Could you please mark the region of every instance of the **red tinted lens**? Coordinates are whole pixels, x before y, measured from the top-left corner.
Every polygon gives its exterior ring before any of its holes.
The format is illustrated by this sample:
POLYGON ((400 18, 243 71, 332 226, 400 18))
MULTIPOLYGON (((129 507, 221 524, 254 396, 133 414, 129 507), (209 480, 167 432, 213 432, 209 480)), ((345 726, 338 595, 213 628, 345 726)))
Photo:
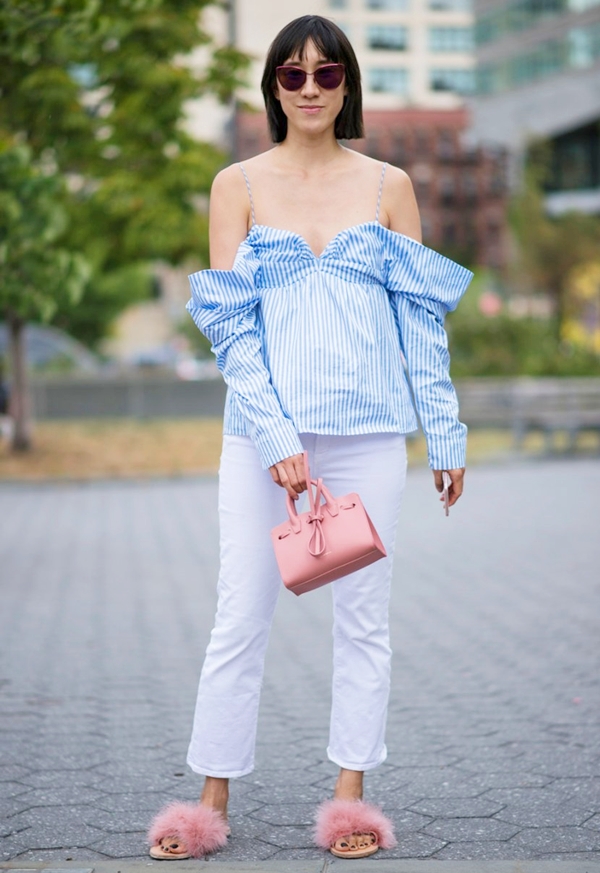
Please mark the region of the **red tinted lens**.
POLYGON ((338 87, 344 79, 344 64, 333 64, 322 67, 315 71, 314 77, 318 86, 324 89, 334 89, 338 87))
POLYGON ((279 84, 286 90, 291 91, 299 90, 305 83, 307 76, 305 72, 300 68, 280 66, 276 69, 276 73, 279 84))

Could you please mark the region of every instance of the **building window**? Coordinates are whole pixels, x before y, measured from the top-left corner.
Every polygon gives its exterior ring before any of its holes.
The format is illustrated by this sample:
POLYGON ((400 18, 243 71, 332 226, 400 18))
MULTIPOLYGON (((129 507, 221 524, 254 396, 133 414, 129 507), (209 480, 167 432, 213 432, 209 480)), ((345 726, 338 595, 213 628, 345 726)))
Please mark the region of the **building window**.
POLYGON ((347 0, 329 0, 329 7, 333 9, 347 9, 347 0))
POLYGON ((472 171, 467 171, 462 176, 461 180, 464 197, 467 204, 472 205, 476 203, 478 198, 478 187, 476 175, 472 171))
POLYGON ((415 193, 417 201, 420 205, 425 204, 429 202, 430 192, 430 184, 427 180, 421 179, 417 179, 415 182, 415 193))
POLYGON ((428 5, 429 10, 434 11, 460 11, 473 12, 473 4, 472 0, 429 0, 428 5))
POLYGON ((469 27, 433 27, 429 29, 429 47, 430 51, 439 52, 470 52, 474 49, 473 30, 469 27))
POLYGON ((439 187, 439 192, 442 205, 447 206, 451 206, 455 204, 456 196, 456 187, 454 178, 450 175, 445 174, 440 178, 439 187))
POLYGON ((569 190, 576 190, 596 188, 600 187, 600 122, 596 122, 557 137, 552 144, 552 171, 550 179, 546 187, 548 191, 569 190))
POLYGON ((584 28, 573 28, 561 38, 540 43, 531 51, 497 64, 490 64, 480 68, 477 75, 477 89, 480 94, 489 94, 496 93, 540 79, 548 77, 568 68, 578 69, 588 67, 600 60, 600 22, 595 22, 584 28))
POLYGON ((369 48, 377 50, 393 50, 400 51, 407 50, 408 46, 408 29, 403 26, 394 26, 373 25, 368 28, 367 35, 367 40, 369 48))
POLYGON ((456 236, 456 223, 451 219, 446 219, 443 224, 442 229, 442 243, 447 246, 452 246, 456 244, 457 237, 456 236))
POLYGON ((430 154, 430 134, 428 130, 420 128, 415 131, 414 140, 415 151, 417 155, 421 156, 430 154))
POLYGON ((438 135, 437 146, 437 154, 440 160, 440 161, 447 162, 452 161, 455 157, 455 145, 454 134, 452 130, 440 130, 438 135))
POLYGON ((406 142, 403 133, 397 132, 392 132, 392 148, 393 160, 399 163, 406 161, 406 142))
POLYGON ((514 0, 507 5, 499 7, 481 15, 476 25, 476 40, 479 45, 496 40, 513 31, 520 31, 534 26, 545 19, 572 12, 581 12, 600 4, 600 0, 514 0))
POLYGON ((386 11, 406 11, 409 7, 409 0, 365 0, 366 8, 371 10, 386 11))
POLYGON ((407 94, 408 90, 408 70, 401 68, 372 68, 369 72, 369 76, 368 81, 370 90, 374 92, 380 92, 400 94, 407 94))
POLYGON ((430 88, 434 91, 449 91, 461 94, 470 94, 474 92, 475 88, 475 77, 474 70, 470 69, 434 69, 430 70, 430 88))

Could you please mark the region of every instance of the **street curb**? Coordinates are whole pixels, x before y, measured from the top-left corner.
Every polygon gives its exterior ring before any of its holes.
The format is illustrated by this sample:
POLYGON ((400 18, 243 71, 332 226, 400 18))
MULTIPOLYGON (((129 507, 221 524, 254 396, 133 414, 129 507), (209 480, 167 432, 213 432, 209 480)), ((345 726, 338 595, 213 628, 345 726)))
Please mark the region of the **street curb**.
MULTIPOLYGON (((350 873, 600 873, 600 862, 547 860, 499 861, 471 860, 467 861, 443 860, 377 860, 373 859, 352 860, 350 873)), ((335 868, 337 873, 341 873, 346 863, 330 858, 322 860, 300 861, 226 862, 189 860, 177 862, 175 869, 179 873, 202 873, 209 870, 219 873, 327 873, 335 868)), ((60 867, 31 863, 26 866, 11 862, 0 863, 0 869, 17 873, 142 873, 150 868, 163 868, 162 862, 121 861, 115 860, 95 862, 90 867, 84 864, 60 867)))

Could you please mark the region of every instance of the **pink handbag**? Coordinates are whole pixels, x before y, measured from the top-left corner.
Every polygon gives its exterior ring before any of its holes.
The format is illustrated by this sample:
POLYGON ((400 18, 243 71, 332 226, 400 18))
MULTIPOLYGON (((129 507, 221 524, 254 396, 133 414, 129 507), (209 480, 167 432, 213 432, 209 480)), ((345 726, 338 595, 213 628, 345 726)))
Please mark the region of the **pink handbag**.
POLYGON ((287 494, 287 508, 289 519, 273 528, 271 534, 275 554, 284 585, 296 595, 312 590, 369 565, 386 556, 386 551, 358 495, 354 492, 338 498, 333 498, 321 479, 314 480, 310 478, 307 453, 305 451, 304 460, 310 507, 310 511, 298 514, 294 500, 287 494))

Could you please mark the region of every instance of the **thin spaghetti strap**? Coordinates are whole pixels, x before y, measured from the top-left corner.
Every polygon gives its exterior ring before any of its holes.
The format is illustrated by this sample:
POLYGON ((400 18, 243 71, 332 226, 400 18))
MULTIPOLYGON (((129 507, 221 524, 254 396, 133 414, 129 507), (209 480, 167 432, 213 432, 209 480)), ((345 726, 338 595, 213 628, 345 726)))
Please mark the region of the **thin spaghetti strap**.
POLYGON ((252 193, 248 177, 244 167, 240 162, 239 166, 244 177, 249 197, 251 208, 252 225, 256 224, 254 205, 252 193))
POLYGON ((387 163, 384 163, 382 169, 378 194, 377 204, 376 211, 375 220, 378 221, 379 217, 381 201, 384 179, 387 167, 387 163))

